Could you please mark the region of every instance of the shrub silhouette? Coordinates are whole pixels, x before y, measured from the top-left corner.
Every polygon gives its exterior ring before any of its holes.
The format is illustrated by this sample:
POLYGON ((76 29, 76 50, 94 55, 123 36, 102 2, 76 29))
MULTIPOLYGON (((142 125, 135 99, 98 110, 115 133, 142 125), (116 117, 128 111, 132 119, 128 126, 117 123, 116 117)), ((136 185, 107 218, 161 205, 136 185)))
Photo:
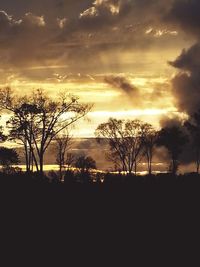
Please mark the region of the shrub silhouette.
POLYGON ((12 166, 16 164, 16 165, 19 164, 19 157, 15 149, 12 149, 4 147, 0 147, 0 163, 2 166, 3 172, 9 172, 10 169, 11 171, 12 166))

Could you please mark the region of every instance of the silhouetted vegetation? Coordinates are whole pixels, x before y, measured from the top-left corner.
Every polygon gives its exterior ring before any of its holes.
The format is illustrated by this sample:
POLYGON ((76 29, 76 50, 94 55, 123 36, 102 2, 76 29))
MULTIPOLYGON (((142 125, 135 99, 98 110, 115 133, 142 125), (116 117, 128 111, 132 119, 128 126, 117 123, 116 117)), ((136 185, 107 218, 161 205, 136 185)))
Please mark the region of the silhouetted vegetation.
POLYGON ((158 146, 162 146, 166 147, 168 151, 171 158, 171 159, 169 170, 173 173, 171 174, 176 174, 179 164, 179 157, 182 151, 183 147, 187 142, 188 141, 187 137, 179 127, 175 126, 171 127, 162 128, 158 134, 157 143, 158 146))
POLYGON ((89 169, 96 169, 96 162, 90 157, 89 157, 82 156, 78 157, 75 163, 75 167, 79 169, 82 173, 87 173, 91 170, 89 169))
MULTIPOLYGON (((0 126, 0 142, 9 141, 13 141, 23 146, 26 165, 26 172, 32 174, 35 167, 40 179, 44 174, 44 156, 52 142, 56 145, 55 159, 59 167, 59 173, 55 171, 49 172, 49 181, 59 183, 65 180, 77 182, 81 180, 84 182, 89 180, 96 183, 100 183, 104 182, 106 176, 104 172, 97 171, 97 165, 94 159, 88 155, 75 155, 71 150, 72 136, 68 134, 69 127, 87 114, 91 108, 91 105, 79 103, 78 98, 64 94, 60 94, 54 100, 47 96, 39 89, 28 96, 15 96, 10 88, 5 88, 0 90, 0 106, 2 111, 9 111, 10 117, 7 122, 6 131, 0 126)), ((119 172, 120 177, 125 181, 128 176, 136 178, 138 167, 140 163, 146 163, 148 175, 152 175, 152 163, 157 147, 166 147, 170 161, 168 172, 169 170, 174 177, 177 173, 182 153, 186 144, 189 140, 195 154, 195 159, 197 173, 199 172, 200 160, 200 147, 199 143, 200 135, 200 112, 198 111, 182 124, 178 126, 171 126, 165 127, 160 130, 147 123, 137 120, 119 120, 111 118, 106 122, 99 125, 95 131, 96 139, 99 143, 103 142, 109 145, 109 150, 104 156, 114 164, 115 170, 119 172)), ((3 147, 0 150, 0 163, 4 172, 11 170, 13 165, 19 165, 19 157, 16 150, 3 147)), ((15 172, 21 170, 15 168, 15 172)))
POLYGON ((158 136, 158 132, 154 129, 152 125, 148 124, 143 125, 145 126, 144 129, 145 131, 143 139, 144 150, 144 154, 146 158, 148 166, 148 172, 150 176, 152 173, 152 162, 155 148, 157 141, 158 136))
POLYGON ((197 173, 199 173, 200 163, 200 109, 199 111, 195 113, 190 117, 188 121, 185 122, 185 125, 188 130, 190 134, 191 143, 195 156, 196 169, 197 173))
POLYGON ((10 138, 20 142, 24 147, 26 163, 26 170, 31 171, 31 165, 35 165, 37 171, 43 174, 44 156, 47 149, 51 143, 61 132, 86 115, 91 108, 91 106, 87 104, 80 104, 77 97, 72 96, 65 94, 59 94, 56 99, 52 99, 46 95, 40 90, 35 91, 32 95, 20 97, 14 95, 14 94, 10 88, 0 89, 0 105, 1 109, 11 112, 13 114, 7 123, 10 133, 10 138))
POLYGON ((13 168, 12 169, 13 165, 15 165, 19 164, 19 158, 17 152, 13 149, 8 148, 4 147, 0 147, 0 165, 2 166, 2 170, 4 173, 7 172, 11 172, 13 168))
POLYGON ((72 142, 72 138, 69 134, 68 132, 60 136, 59 136, 55 139, 56 143, 56 161, 59 166, 60 178, 62 181, 62 173, 63 169, 65 169, 67 163, 68 168, 72 163, 73 162, 69 162, 69 156, 67 152, 70 148, 72 142))
MULTIPOLYGON (((101 142, 102 138, 106 139, 110 146, 110 152, 108 156, 121 171, 125 172, 129 172, 130 174, 134 171, 136 174, 137 170, 137 165, 140 161, 144 153, 144 147, 147 153, 147 135, 149 132, 149 125, 138 120, 130 120, 126 121, 114 119, 111 118, 107 123, 104 123, 98 126, 96 130, 97 141, 101 142)), ((153 150, 151 150, 151 159, 148 160, 152 160, 152 156, 153 150)))

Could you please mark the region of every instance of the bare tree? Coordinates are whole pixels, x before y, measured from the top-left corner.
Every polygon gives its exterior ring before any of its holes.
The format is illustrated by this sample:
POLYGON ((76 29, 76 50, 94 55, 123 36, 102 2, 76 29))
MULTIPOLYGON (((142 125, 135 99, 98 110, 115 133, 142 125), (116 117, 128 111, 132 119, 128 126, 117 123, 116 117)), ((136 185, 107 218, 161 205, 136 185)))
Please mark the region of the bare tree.
POLYGON ((125 123, 125 131, 126 151, 128 159, 128 167, 129 173, 131 173, 134 167, 135 176, 137 173, 137 167, 143 156, 144 152, 144 144, 143 139, 144 141, 145 127, 145 123, 139 120, 130 120, 125 123))
POLYGON ((34 130, 35 111, 35 107, 32 105, 26 104, 22 104, 21 106, 13 111, 14 113, 12 117, 7 121, 7 127, 10 129, 9 140, 13 140, 17 142, 19 145, 23 145, 26 163, 26 171, 28 172, 33 169, 33 161, 35 162, 36 168, 38 171, 38 166, 34 150, 33 141, 33 131, 36 136, 36 129, 34 130))
POLYGON ((75 154, 71 153, 67 153, 66 156, 65 164, 67 165, 68 170, 73 166, 76 159, 76 158, 75 154))
POLYGON ((143 139, 144 145, 144 156, 145 156, 147 160, 148 170, 149 175, 153 174, 152 173, 152 164, 154 149, 155 149, 158 135, 158 132, 154 129, 152 125, 147 123, 147 124, 144 125, 144 135, 143 139))
MULTIPOLYGON (((43 175, 44 156, 47 149, 53 140, 65 129, 66 129, 77 121, 82 118, 90 111, 92 106, 88 104, 80 104, 78 98, 67 94, 60 94, 53 99, 49 97, 41 90, 37 90, 30 96, 19 97, 15 96, 10 88, 0 89, 0 107, 12 113, 12 117, 9 121, 11 131, 17 131, 16 139, 19 139, 23 144, 27 155, 30 154, 34 161, 37 170, 43 175), (23 134, 24 140, 20 139, 23 134)), ((31 158, 26 158, 27 162, 29 162, 31 158)))
POLYGON ((111 118, 110 118, 108 122, 99 125, 95 132, 95 134, 97 137, 97 141, 101 143, 102 139, 106 139, 108 142, 110 146, 110 154, 111 152, 110 158, 113 158, 115 165, 117 161, 117 163, 120 164, 123 171, 127 171, 126 161, 125 156, 125 147, 124 140, 125 142, 124 129, 124 121, 111 118))
POLYGON ((67 150, 68 152, 71 147, 72 143, 72 136, 70 136, 69 132, 67 132, 62 135, 60 135, 55 139, 56 143, 56 149, 57 153, 56 156, 56 161, 59 166, 59 173, 60 179, 62 179, 62 175, 63 169, 65 166, 66 162, 67 150))
POLYGON ((141 159, 143 151, 143 144, 144 126, 143 128, 144 123, 139 120, 135 120, 129 121, 119 120, 111 118, 107 123, 104 123, 98 126, 95 133, 98 142, 102 142, 102 139, 106 139, 110 146, 111 154, 110 158, 113 157, 114 164, 120 164, 123 171, 125 172, 132 173, 134 168, 135 173, 137 170, 137 164, 141 159))
POLYGON ((124 169, 122 161, 121 161, 119 156, 117 152, 113 151, 108 151, 110 152, 106 152, 105 155, 106 160, 113 163, 114 167, 114 171, 121 173, 121 172, 125 170, 122 169, 124 169))

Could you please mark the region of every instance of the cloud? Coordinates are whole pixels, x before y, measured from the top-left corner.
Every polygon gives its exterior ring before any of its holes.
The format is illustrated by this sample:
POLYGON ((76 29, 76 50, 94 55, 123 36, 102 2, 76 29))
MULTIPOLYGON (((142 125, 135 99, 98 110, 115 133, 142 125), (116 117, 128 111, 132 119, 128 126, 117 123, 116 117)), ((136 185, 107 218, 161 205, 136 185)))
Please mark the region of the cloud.
MULTIPOLYGON (((20 7, 9 0, 5 1, 3 0, 2 5, 7 10, 11 10, 14 15, 4 11, 0 15, 0 20, 4 21, 0 26, 0 48, 3 48, 2 54, 3 60, 0 65, 4 67, 10 67, 10 65, 26 67, 34 64, 43 65, 68 63, 70 71, 81 71, 87 68, 87 72, 102 69, 103 73, 108 64, 105 59, 112 62, 114 53, 120 55, 119 61, 113 63, 110 72, 112 72, 116 65, 121 65, 121 58, 125 52, 138 50, 140 51, 151 49, 158 46, 163 47, 170 43, 169 38, 173 38, 173 43, 178 39, 174 35, 170 34, 174 30, 160 27, 156 27, 157 32, 162 31, 164 38, 155 38, 152 34, 146 35, 145 31, 150 26, 154 27, 154 21, 158 21, 158 16, 166 6, 165 1, 151 0, 95 0, 78 1, 68 0, 52 0, 30 1, 28 5, 25 0, 19 0, 20 7), (3 27, 4 35, 1 29, 3 27), (94 54, 96 58, 94 61, 94 54), (85 63, 87 60, 87 67, 85 63)), ((123 72, 122 67, 119 71, 123 72)), ((118 57, 114 57, 115 61, 118 57)))
POLYGON ((184 49, 180 55, 173 61, 169 62, 171 66, 175 67, 179 72, 172 80, 173 91, 172 91, 178 107, 180 111, 186 112, 190 115, 200 108, 200 26, 200 18, 199 14, 200 6, 200 0, 176 0, 171 7, 168 12, 164 19, 166 21, 174 25, 182 30, 187 36, 187 38, 193 36, 196 43, 192 45, 189 49, 184 49))
POLYGON ((12 16, 8 15, 5 11, 1 10, 0 13, 0 39, 2 39, 6 37, 8 36, 6 35, 12 34, 12 33, 14 30, 15 29, 20 25, 22 21, 20 20, 14 20, 12 16))
POLYGON ((122 27, 124 24, 123 22, 130 12, 132 3, 132 1, 128 0, 95 0, 97 1, 93 1, 92 5, 89 7, 85 9, 79 14, 78 21, 75 20, 76 28, 77 26, 76 31, 97 31, 95 30, 102 31, 106 30, 108 31, 113 27, 120 25, 120 23, 122 27))
MULTIPOLYGON (((37 33, 41 33, 41 28, 45 28, 46 24, 44 17, 45 16, 37 16, 33 14, 30 12, 25 14, 21 19, 17 20, 13 18, 14 17, 8 14, 4 11, 0 11, 0 38, 3 40, 10 40, 7 45, 11 44, 15 45, 15 42, 21 40, 23 44, 23 41, 26 41, 25 38, 26 35, 35 34, 34 38, 32 38, 31 42, 32 41, 36 38, 37 38, 37 33), (24 40, 21 39, 24 38, 24 40)), ((0 48, 1 46, 3 44, 0 44, 0 48)))
POLYGON ((29 13, 26 13, 22 21, 22 23, 31 25, 31 26, 42 27, 46 26, 46 22, 45 21, 44 16, 37 16, 31 13, 31 12, 27 12, 29 13))
POLYGON ((169 63, 174 67, 185 71, 191 72, 189 73, 191 74, 199 70, 200 72, 200 44, 198 43, 197 43, 191 47, 187 50, 184 49, 181 54, 175 61, 169 63))
MULTIPOLYGON (((107 72, 112 73, 131 71, 131 64, 135 69, 134 52, 153 51, 157 54, 158 47, 164 50, 180 45, 180 37, 175 33, 175 29, 172 27, 163 26, 160 19, 162 15, 166 13, 169 8, 171 1, 157 0, 88 0, 84 1, 80 0, 75 1, 71 0, 53 0, 29 1, 19 0, 19 6, 10 0, 2 0, 2 6, 7 12, 0 13, 0 20, 5 21, 0 23, 0 41, 1 58, 0 67, 5 68, 15 67, 18 68, 24 68, 34 65, 68 65, 69 72, 103 73, 107 72), (144 33, 150 28, 154 30, 148 34, 144 33), (128 52, 132 58, 132 62, 127 56, 128 52), (3 26, 3 33, 1 30, 3 26)), ((141 62, 145 61, 145 57, 141 57, 141 62)), ((137 61, 137 69, 139 65, 137 61)))
POLYGON ((200 44, 198 43, 187 50, 183 50, 179 57, 174 61, 169 63, 180 71, 175 77, 174 77, 172 81, 173 89, 173 94, 175 98, 179 110, 190 114, 194 113, 196 110, 200 108, 200 44))
POLYGON ((137 83, 137 78, 134 82, 134 77, 135 76, 126 74, 122 75, 113 75, 104 76, 104 82, 109 86, 110 86, 117 91, 121 93, 121 96, 119 100, 120 104, 125 103, 122 105, 127 107, 125 108, 134 108, 143 109, 154 108, 163 109, 168 108, 171 100, 169 97, 170 96, 169 85, 165 82, 160 83, 158 84, 154 81, 150 82, 151 78, 145 79, 146 83, 142 85, 139 84, 135 85, 133 82, 137 83), (163 103, 163 99, 165 99, 166 103, 163 103), (156 103, 154 102, 156 98, 156 103))
POLYGON ((10 25, 12 25, 13 21, 12 17, 7 14, 6 12, 1 10, 0 13, 0 21, 1 29, 10 25))
POLYGON ((44 16, 38 16, 30 12, 27 13, 17 20, 12 16, 8 14, 4 11, 0 11, 0 48, 2 57, 1 58, 1 66, 5 68, 10 68, 11 66, 30 65, 34 62, 38 61, 38 58, 43 59, 42 53, 46 55, 44 47, 45 42, 50 38, 51 38, 51 34, 46 26, 47 26, 44 16))
POLYGON ((66 26, 67 22, 67 18, 61 18, 63 19, 57 18, 57 23, 60 29, 62 29, 66 26))
POLYGON ((109 19, 115 16, 120 15, 126 10, 127 11, 128 11, 127 7, 130 6, 130 1, 128 0, 122 0, 124 1, 118 0, 97 0, 93 2, 93 6, 87 9, 80 14, 79 18, 82 19, 94 19, 101 18, 105 19, 105 18, 109 19))
POLYGON ((153 35, 154 37, 158 38, 162 36, 167 35, 177 36, 178 34, 178 32, 176 31, 172 31, 165 29, 160 29, 148 28, 145 32, 145 34, 149 35, 153 35))
POLYGON ((193 34, 196 36, 200 37, 200 26, 199 28, 200 22, 200 18, 199 14, 200 6, 200 1, 198 0, 189 0, 191 1, 185 0, 178 0, 174 1, 172 6, 169 11, 166 15, 164 19, 170 23, 174 24, 181 28, 184 32, 187 32, 187 34, 193 34))
POLYGON ((92 18, 100 16, 99 15, 98 10, 94 7, 92 7, 88 9, 84 11, 84 12, 80 14, 80 19, 87 18, 92 18))
POLYGON ((114 88, 120 89, 120 90, 128 96, 131 97, 138 97, 139 95, 139 91, 137 87, 136 87, 128 81, 129 80, 122 76, 106 76, 104 80, 106 83, 110 85, 114 88))
POLYGON ((30 30, 30 27, 44 27, 46 24, 44 18, 44 16, 37 16, 33 14, 30 12, 26 13, 20 20, 15 20, 12 16, 8 14, 4 11, 0 11, 0 35, 2 38, 2 34, 13 34, 13 37, 15 37, 14 35, 18 34, 26 28, 28 29, 26 30, 30 30))
POLYGON ((166 115, 161 118, 160 123, 161 128, 170 127, 174 127, 174 126, 182 128, 180 127, 182 127, 184 122, 183 118, 182 118, 179 116, 175 114, 168 114, 170 115, 166 115))

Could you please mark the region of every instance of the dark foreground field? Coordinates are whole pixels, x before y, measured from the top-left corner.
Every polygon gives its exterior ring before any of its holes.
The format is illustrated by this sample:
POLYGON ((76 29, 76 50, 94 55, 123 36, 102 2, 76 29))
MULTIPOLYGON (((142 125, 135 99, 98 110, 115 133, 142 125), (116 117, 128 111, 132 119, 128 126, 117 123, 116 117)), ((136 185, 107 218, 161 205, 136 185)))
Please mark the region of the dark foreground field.
POLYGON ((19 174, 21 175, 8 176, 1 174, 0 179, 1 229, 1 241, 8 254, 6 258, 7 262, 14 259, 16 263, 24 260, 27 266, 33 266, 49 266, 46 262, 50 260, 54 266, 59 266, 58 261, 63 257, 67 260, 72 259, 74 264, 68 266, 84 266, 90 263, 95 267, 99 262, 101 266, 112 266, 116 261, 122 266, 128 266, 128 260, 139 262, 135 266, 147 266, 157 263, 161 266, 180 266, 183 261, 189 266, 196 266, 191 263, 199 259, 199 241, 200 181, 200 176, 193 174, 174 177, 170 175, 164 175, 140 177, 128 177, 109 175, 105 177, 104 183, 80 182, 75 182, 67 176, 64 183, 50 182, 46 179, 33 175, 19 174), (81 260, 82 264, 75 264, 81 260), (148 261, 147 265, 142 262, 148 261))

